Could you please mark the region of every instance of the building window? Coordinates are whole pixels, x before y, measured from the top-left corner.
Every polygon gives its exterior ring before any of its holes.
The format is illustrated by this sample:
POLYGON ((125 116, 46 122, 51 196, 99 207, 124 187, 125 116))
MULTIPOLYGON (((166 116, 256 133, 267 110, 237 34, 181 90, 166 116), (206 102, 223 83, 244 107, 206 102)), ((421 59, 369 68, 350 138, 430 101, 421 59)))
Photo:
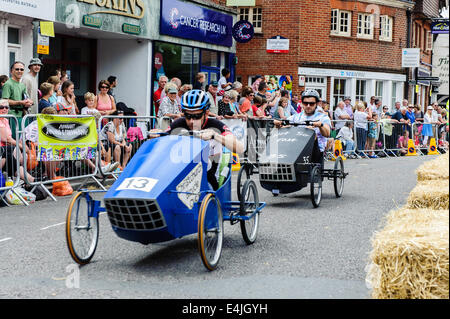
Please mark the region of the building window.
POLYGON ((20 29, 11 27, 8 27, 8 44, 13 44, 20 45, 21 41, 20 40, 20 29))
POLYGON ((392 93, 391 104, 389 110, 392 110, 394 108, 395 104, 397 101, 397 82, 392 82, 392 93))
POLYGON ((351 34, 350 29, 351 31, 351 12, 347 11, 343 11, 338 9, 332 9, 331 16, 331 32, 329 32, 333 35, 346 36, 350 36, 351 34))
POLYGON ((356 92, 355 96, 356 100, 358 100, 362 102, 366 101, 366 81, 364 80, 356 80, 356 92))
POLYGON ((360 38, 373 39, 373 16, 372 14, 368 14, 358 13, 357 37, 360 38))
POLYGON ((388 16, 380 16, 380 30, 379 39, 382 41, 387 41, 391 42, 392 41, 393 27, 393 18, 388 16))
POLYGON ((427 30, 426 31, 426 49, 427 51, 431 51, 432 49, 433 41, 433 37, 431 33, 431 31, 427 30))
POLYGON ((253 25, 255 34, 256 33, 262 33, 262 8, 260 7, 245 7, 239 9, 239 19, 249 21, 253 25))
POLYGON ((343 100, 346 95, 346 79, 335 79, 334 82, 333 95, 334 107, 336 107, 338 103, 339 102, 343 100))
POLYGON ((383 81, 376 81, 375 84, 375 98, 378 99, 382 100, 383 94, 383 81))

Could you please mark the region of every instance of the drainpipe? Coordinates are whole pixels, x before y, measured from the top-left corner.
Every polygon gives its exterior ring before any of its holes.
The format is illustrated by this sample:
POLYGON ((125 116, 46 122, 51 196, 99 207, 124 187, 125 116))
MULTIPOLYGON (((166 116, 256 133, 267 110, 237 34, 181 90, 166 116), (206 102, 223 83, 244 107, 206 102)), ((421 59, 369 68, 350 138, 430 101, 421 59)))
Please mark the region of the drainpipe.
MULTIPOLYGON (((407 27, 406 47, 409 48, 411 47, 411 33, 412 13, 410 8, 408 8, 407 10, 406 8, 407 26, 407 27)), ((409 95, 410 87, 409 83, 410 79, 410 72, 415 70, 413 70, 408 68, 407 72, 406 73, 406 84, 404 87, 404 97, 409 100, 410 100, 409 95)))

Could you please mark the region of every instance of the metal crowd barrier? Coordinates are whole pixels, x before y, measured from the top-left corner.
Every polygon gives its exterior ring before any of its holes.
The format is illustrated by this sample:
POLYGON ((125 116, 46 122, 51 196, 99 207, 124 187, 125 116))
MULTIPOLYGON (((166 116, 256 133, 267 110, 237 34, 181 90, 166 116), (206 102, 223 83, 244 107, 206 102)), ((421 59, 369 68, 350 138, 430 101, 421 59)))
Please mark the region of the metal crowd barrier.
POLYGON ((152 129, 166 129, 171 122, 169 117, 158 118, 154 116, 102 116, 98 121, 99 132, 98 135, 98 149, 100 153, 98 164, 99 170, 104 177, 112 177, 116 179, 126 166, 139 148, 148 138, 148 132, 152 129), (114 126, 114 131, 121 135, 120 131, 123 131, 123 140, 126 146, 122 147, 115 142, 123 142, 115 140, 109 140, 107 132, 113 126, 114 126), (115 119, 120 121, 114 122, 115 119), (119 132, 116 131, 118 126, 119 132))
POLYGON ((7 131, 11 129, 10 121, 14 121, 15 134, 10 136, 18 136, 18 125, 19 127, 18 119, 14 116, 5 114, 0 117, 0 122, 1 126, 0 131, 0 139, 1 143, 0 150, 0 166, 2 175, 0 177, 3 181, 4 186, 0 185, 0 200, 8 206, 10 206, 5 197, 8 193, 10 191, 19 198, 19 199, 24 205, 28 206, 28 204, 20 194, 15 189, 20 185, 21 179, 21 174, 24 175, 24 170, 20 160, 21 159, 20 144, 20 139, 15 139, 16 145, 11 144, 8 140, 7 131), (6 183, 10 178, 14 184, 6 186, 6 183))

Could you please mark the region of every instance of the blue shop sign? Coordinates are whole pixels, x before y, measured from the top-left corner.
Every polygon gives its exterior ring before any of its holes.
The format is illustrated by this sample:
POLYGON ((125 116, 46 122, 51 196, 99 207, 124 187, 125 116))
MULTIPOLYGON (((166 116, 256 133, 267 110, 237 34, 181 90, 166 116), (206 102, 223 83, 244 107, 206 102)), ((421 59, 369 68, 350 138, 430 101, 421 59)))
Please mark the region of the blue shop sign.
POLYGON ((160 30, 160 34, 214 44, 224 46, 231 47, 233 42, 232 37, 233 17, 230 15, 207 9, 188 3, 176 0, 161 0, 160 30))
POLYGON ((431 27, 431 33, 434 34, 448 34, 449 32, 449 22, 448 20, 446 21, 436 21, 432 22, 431 27))

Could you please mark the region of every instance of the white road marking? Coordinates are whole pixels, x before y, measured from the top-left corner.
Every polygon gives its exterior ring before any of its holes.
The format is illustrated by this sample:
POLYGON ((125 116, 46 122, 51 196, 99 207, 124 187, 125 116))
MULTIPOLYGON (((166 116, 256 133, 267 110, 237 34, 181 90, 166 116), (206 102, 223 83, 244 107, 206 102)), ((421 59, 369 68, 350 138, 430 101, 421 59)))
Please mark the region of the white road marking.
POLYGON ((44 230, 54 227, 66 224, 66 222, 62 222, 64 223, 60 223, 48 226, 40 229, 40 230, 44 230))
MULTIPOLYGON (((46 230, 50 228, 56 227, 61 225, 65 225, 67 223, 65 222, 61 222, 63 223, 59 223, 52 225, 41 228, 40 230, 46 230)), ((105 212, 101 212, 103 213, 99 213, 99 215, 102 215, 107 213, 105 212)))
POLYGON ((0 239, 0 243, 1 242, 7 241, 13 239, 11 238, 3 238, 5 239, 0 239))

